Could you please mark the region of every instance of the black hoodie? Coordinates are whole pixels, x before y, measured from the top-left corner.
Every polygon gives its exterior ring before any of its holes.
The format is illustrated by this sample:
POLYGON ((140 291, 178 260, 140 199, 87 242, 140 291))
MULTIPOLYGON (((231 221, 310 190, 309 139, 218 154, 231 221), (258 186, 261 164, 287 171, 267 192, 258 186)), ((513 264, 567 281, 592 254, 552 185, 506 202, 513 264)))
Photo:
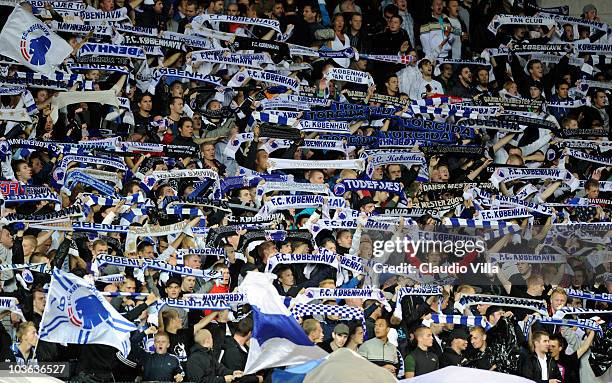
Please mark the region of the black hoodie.
POLYGON ((186 380, 197 383, 225 383, 224 376, 227 375, 232 375, 233 371, 220 364, 215 358, 211 349, 203 347, 199 344, 195 344, 191 349, 191 353, 187 361, 186 368, 186 380))

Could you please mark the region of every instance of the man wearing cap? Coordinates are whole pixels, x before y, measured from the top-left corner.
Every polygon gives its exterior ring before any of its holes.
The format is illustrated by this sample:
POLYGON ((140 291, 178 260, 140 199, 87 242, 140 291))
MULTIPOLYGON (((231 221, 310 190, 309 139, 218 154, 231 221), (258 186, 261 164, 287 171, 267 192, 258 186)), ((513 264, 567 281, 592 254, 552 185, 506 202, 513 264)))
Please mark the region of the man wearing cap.
MULTIPOLYGON (((173 276, 168 279, 165 284, 165 291, 168 298, 175 299, 179 299, 181 294, 182 278, 173 276)), ((187 321, 188 317, 188 313, 185 309, 181 308, 175 308, 165 305, 160 309, 160 313, 169 310, 174 310, 178 312, 183 328, 187 328, 188 324, 187 321)), ((152 289, 149 282, 149 278, 147 278, 147 286, 151 292, 152 291, 159 296, 159 292, 157 288, 152 289)))
POLYGON ((522 331, 516 322, 511 319, 512 312, 506 312, 499 306, 489 306, 486 310, 486 316, 489 323, 493 326, 486 333, 488 343, 494 356, 493 362, 496 366, 496 371, 506 373, 519 374, 519 369, 518 361, 520 353, 520 347, 525 343, 522 331))
POLYGON ((440 368, 443 368, 447 366, 461 366, 467 359, 461 354, 467 349, 468 343, 468 335, 465 330, 461 329, 454 329, 451 333, 448 339, 450 343, 450 347, 447 347, 440 358, 440 368))
POLYGON ((321 348, 330 353, 340 348, 344 347, 348 339, 349 329, 347 325, 342 323, 338 323, 335 327, 332 333, 332 340, 323 344, 321 348))
POLYGON ((594 21, 600 21, 600 20, 597 14, 597 8, 592 4, 588 4, 583 7, 582 13, 582 17, 587 20, 594 21))
POLYGON ((543 98, 542 94, 543 90, 543 85, 541 81, 535 80, 530 82, 529 89, 529 97, 531 100, 538 101, 545 101, 543 98))
POLYGON ((375 204, 374 200, 370 196, 362 198, 358 203, 358 206, 360 211, 366 213, 372 213, 376 207, 375 204))

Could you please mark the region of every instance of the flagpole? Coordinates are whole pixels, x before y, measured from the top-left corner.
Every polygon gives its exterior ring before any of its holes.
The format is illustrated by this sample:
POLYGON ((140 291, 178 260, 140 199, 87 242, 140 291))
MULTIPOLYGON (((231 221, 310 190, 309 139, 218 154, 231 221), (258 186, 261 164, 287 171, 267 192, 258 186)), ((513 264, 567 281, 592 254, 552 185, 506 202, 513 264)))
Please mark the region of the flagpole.
MULTIPOLYGON (((46 303, 44 308, 43 311, 40 323, 41 325, 45 323, 45 316, 48 312, 50 310, 47 310, 48 306, 51 304, 50 300, 46 300, 46 303)), ((34 348, 34 356, 36 356, 36 353, 38 345, 41 339, 40 338, 40 328, 37 330, 39 331, 38 338, 37 342, 34 348)), ((51 280, 49 283, 49 291, 51 288, 51 286, 54 280, 55 275, 54 274, 52 270, 51 272, 51 280)))

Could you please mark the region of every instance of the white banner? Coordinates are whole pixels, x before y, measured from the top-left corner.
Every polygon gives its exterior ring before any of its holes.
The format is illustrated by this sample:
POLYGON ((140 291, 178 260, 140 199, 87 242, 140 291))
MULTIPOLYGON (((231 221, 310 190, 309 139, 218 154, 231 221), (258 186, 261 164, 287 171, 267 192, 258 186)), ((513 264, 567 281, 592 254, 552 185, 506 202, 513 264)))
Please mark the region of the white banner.
POLYGON ((62 63, 65 58, 69 56, 73 49, 66 41, 52 31, 49 27, 20 6, 17 6, 8 18, 2 32, 0 32, 0 54, 4 55, 17 61, 21 64, 26 66, 32 70, 49 76, 54 74, 57 66, 62 63))

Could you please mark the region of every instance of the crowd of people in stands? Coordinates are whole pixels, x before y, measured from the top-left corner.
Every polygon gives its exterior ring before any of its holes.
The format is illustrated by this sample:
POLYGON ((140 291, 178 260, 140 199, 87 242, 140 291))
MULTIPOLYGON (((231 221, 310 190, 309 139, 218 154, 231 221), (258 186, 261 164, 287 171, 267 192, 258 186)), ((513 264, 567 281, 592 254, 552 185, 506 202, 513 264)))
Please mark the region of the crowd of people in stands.
POLYGON ((0 360, 20 365, 53 362, 70 363, 69 379, 83 381, 272 382, 272 369, 243 374, 255 325, 248 301, 217 310, 157 305, 160 300, 235 293, 248 272, 275 273, 274 287, 290 308, 305 304, 332 308, 296 317, 310 341, 329 353, 346 347, 400 379, 413 378, 451 365, 496 371, 548 383, 595 383, 612 381, 612 235, 612 168, 610 118, 612 32, 594 6, 541 8, 535 0, 326 0, 102 0, 1 3, 2 21, 18 6, 31 12, 75 49, 53 75, 41 76, 11 57, 0 56, 0 159, 2 164, 0 238, 0 360), (53 269, 71 273, 92 283, 119 314, 139 328, 130 335, 130 355, 104 344, 62 344, 39 339, 53 269), (458 255, 445 250, 377 252, 379 243, 408 236, 414 239, 484 239, 487 250, 458 255), (498 255, 500 271, 380 273, 381 265, 472 265, 498 255), (380 290, 383 296, 304 299, 311 290, 380 290), (158 260, 177 272, 113 264, 115 257, 144 261, 158 260), (140 47, 141 53, 107 54, 104 46, 140 47), (317 262, 298 261, 278 255, 318 255, 317 262), (347 317, 340 308, 355 309, 359 317, 347 317), (532 308, 533 300, 544 302, 542 311, 532 308), (434 294, 422 293, 424 287, 439 287, 434 294))

